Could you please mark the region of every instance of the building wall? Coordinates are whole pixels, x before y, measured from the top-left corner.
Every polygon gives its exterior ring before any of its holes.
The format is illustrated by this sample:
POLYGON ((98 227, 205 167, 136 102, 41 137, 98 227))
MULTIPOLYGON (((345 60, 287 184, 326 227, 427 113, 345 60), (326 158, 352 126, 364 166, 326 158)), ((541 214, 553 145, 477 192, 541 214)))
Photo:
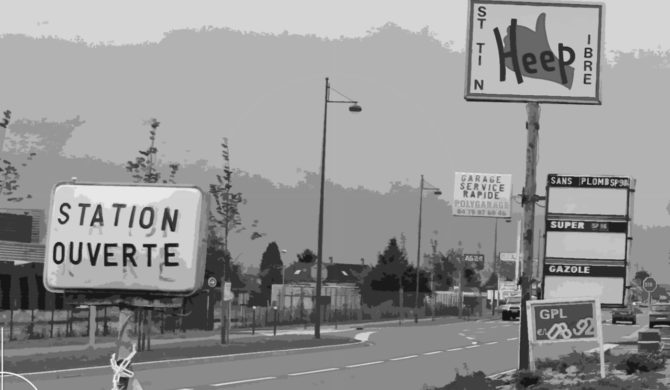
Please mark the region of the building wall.
MULTIPOLYGON (((309 311, 313 309, 316 292, 316 288, 314 284, 294 285, 288 285, 274 284, 272 287, 272 301, 276 303, 280 309, 286 309, 297 310, 301 309, 309 311)), ((321 292, 321 296, 329 296, 331 300, 330 308, 333 310, 353 310, 361 308, 361 296, 357 287, 348 285, 323 285, 321 292)))

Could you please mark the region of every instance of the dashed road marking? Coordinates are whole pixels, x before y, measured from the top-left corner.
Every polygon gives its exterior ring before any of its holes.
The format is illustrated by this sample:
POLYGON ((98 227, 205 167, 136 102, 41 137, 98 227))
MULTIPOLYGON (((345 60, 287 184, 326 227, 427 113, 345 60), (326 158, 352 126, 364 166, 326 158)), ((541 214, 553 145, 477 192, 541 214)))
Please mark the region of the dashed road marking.
POLYGON ((486 343, 484 344, 488 345, 493 345, 498 343, 498 341, 495 341, 486 343))
POLYGON ((465 347, 467 349, 475 348, 481 346, 479 345, 473 345, 465 347))
POLYGON ((288 376, 298 376, 312 374, 326 372, 339 370, 341 368, 326 368, 328 369, 323 369, 310 371, 295 373, 288 374, 288 376))
POLYGON ((261 378, 255 378, 251 379, 234 381, 215 384, 209 385, 213 387, 218 387, 232 385, 238 384, 255 382, 274 379, 278 378, 276 377, 263 377, 261 378))
POLYGON ((372 361, 374 362, 369 362, 365 363, 350 365, 344 367, 348 368, 353 368, 366 366, 380 364, 384 362, 385 361, 372 361))
POLYGON ((428 355, 433 355, 442 353, 445 351, 435 351, 431 352, 425 353, 422 355, 430 356, 428 355))
POLYGON ((411 355, 407 356, 401 357, 389 359, 391 361, 396 361, 408 359, 418 357, 418 355, 411 355))
POLYGON ((451 349, 446 350, 448 351, 458 351, 464 349, 462 348, 453 348, 451 349))
POLYGON ((474 337, 466 336, 466 339, 470 340, 474 340, 474 337))
POLYGON ((507 338, 507 341, 513 341, 518 339, 518 337, 515 337, 511 338, 507 338))
POLYGON ((462 333, 458 333, 458 335, 463 337, 466 336, 462 333))

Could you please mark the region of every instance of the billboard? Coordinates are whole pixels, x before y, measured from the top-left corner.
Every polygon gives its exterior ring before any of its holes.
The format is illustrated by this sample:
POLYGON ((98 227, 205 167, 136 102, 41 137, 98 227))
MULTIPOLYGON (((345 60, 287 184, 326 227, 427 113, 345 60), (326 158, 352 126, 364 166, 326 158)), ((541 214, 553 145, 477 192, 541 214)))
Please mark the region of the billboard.
POLYGON ((54 188, 52 193, 45 252, 44 285, 50 291, 137 291, 167 295, 188 295, 202 286, 204 275, 208 199, 200 188, 183 186, 103 184, 81 184, 59 183, 54 188))
POLYGON ((512 181, 511 174, 468 173, 460 172, 455 172, 454 201, 452 207, 452 213, 456 216, 471 216, 486 217, 507 218, 511 218, 511 201, 512 181))
POLYGON ((600 316, 599 310, 600 308, 595 299, 585 299, 542 301, 528 301, 529 335, 531 342, 537 344, 570 341, 598 341, 598 332, 602 331, 598 320, 600 316))
POLYGON ((604 4, 586 3, 480 0, 470 0, 467 35, 467 60, 465 94, 465 100, 502 101, 527 101, 590 104, 601 104, 600 71, 602 59, 603 23, 604 4))

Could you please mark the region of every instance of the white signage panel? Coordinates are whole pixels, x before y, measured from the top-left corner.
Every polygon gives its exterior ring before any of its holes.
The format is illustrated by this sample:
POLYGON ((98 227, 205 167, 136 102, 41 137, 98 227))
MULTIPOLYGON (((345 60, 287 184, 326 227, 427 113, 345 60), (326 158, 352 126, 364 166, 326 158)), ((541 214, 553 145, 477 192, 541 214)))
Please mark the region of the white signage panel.
POLYGON ((627 216, 628 212, 628 189, 596 188, 556 187, 548 187, 548 213, 555 214, 607 215, 618 216, 627 216))
POLYGON ((467 60, 465 98, 469 100, 562 102, 567 103, 601 104, 600 87, 600 70, 602 59, 603 4, 586 3, 470 0, 469 11, 466 54, 467 60))
POLYGON ((452 207, 453 216, 469 216, 486 217, 511 218, 511 202, 512 178, 510 174, 470 173, 459 172, 455 172, 454 201, 452 207))
POLYGON ((627 237, 626 233, 585 233, 569 231, 546 231, 546 247, 545 258, 586 259, 613 260, 626 261, 627 237))
POLYGON ((142 291, 167 295, 189 295, 203 285, 206 244, 207 198, 203 191, 196 187, 152 185, 92 184, 78 184, 60 183, 54 187, 51 200, 45 253, 44 286, 51 291, 75 290, 94 291, 142 291))
POLYGON ((548 276, 544 276, 543 295, 544 299, 563 298, 594 297, 599 297, 601 304, 610 305, 621 305, 624 297, 625 278, 619 277, 585 277, 563 276, 548 276))

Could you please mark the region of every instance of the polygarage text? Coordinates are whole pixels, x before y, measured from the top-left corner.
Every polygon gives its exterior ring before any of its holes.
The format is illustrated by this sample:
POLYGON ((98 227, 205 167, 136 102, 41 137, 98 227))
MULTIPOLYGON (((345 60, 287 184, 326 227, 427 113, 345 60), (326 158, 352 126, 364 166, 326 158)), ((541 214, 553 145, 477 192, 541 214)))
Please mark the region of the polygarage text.
MULTIPOLYGON (((124 242, 73 241, 61 242, 55 242, 50 250, 51 260, 58 265, 65 263, 76 265, 87 263, 94 267, 98 265, 105 267, 129 266, 164 267, 180 266, 176 258, 179 246, 177 242, 142 243, 134 242, 136 238, 123 240, 124 242)), ((59 225, 73 225, 90 228, 106 228, 102 231, 109 237, 119 237, 118 229, 142 229, 150 232, 160 230, 164 232, 163 237, 167 237, 167 232, 177 232, 179 217, 179 210, 167 207, 159 209, 149 206, 130 205, 122 203, 112 203, 111 208, 102 204, 82 203, 72 204, 64 202, 58 206, 56 220, 59 225)), ((144 237, 154 235, 150 233, 144 237)))

